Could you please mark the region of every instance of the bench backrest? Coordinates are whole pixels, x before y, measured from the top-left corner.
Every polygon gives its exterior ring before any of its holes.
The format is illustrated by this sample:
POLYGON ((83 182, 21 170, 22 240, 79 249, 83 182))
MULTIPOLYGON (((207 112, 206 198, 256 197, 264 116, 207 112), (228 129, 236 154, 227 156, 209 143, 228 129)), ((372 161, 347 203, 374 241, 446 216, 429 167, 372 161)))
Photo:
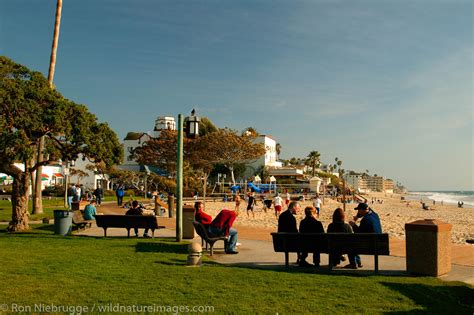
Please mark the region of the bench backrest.
POLYGON ((75 224, 83 223, 85 220, 83 216, 83 214, 81 210, 74 210, 73 213, 72 222, 75 224))
POLYGON ((96 223, 98 227, 106 228, 110 227, 139 228, 159 229, 157 216, 139 215, 96 215, 96 223))
POLYGON ((193 225, 197 234, 202 238, 205 239, 209 239, 209 236, 207 232, 205 227, 200 222, 194 221, 193 220, 193 225))
POLYGON ((271 233, 273 240, 273 244, 275 252, 314 252, 329 253, 329 250, 334 253, 339 252, 350 253, 367 254, 371 255, 376 253, 379 255, 389 255, 389 239, 388 234, 358 233, 354 234, 332 233, 288 233, 281 232, 277 233, 271 233))

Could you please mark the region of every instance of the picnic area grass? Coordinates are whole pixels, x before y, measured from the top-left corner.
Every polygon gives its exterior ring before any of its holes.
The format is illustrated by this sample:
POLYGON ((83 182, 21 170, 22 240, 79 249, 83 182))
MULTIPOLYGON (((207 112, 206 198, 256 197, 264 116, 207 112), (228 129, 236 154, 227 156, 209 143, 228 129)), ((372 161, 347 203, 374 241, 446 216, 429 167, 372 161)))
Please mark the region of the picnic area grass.
POLYGON ((235 267, 219 265, 206 258, 201 268, 186 268, 187 244, 175 242, 171 239, 101 238, 78 236, 63 237, 54 235, 52 225, 38 225, 31 232, 11 234, 5 232, 5 226, 0 226, 0 304, 34 305, 38 303, 75 306, 80 305, 95 306, 120 303, 120 305, 213 306, 215 313, 247 313, 288 314, 313 313, 420 313, 424 312, 442 314, 473 314, 474 287, 458 282, 446 282, 429 277, 356 276, 319 274, 311 272, 301 272, 296 269, 286 272, 283 267, 266 270, 248 267, 235 267))

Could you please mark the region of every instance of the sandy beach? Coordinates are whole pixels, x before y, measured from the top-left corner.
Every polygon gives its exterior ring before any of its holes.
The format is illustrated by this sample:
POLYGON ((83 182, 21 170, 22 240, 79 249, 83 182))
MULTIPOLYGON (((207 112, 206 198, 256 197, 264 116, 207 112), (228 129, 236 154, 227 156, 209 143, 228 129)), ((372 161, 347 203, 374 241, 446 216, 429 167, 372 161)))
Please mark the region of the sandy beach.
MULTIPOLYGON (((455 205, 442 205, 438 203, 433 206, 431 202, 427 204, 436 210, 423 210, 419 201, 411 200, 408 207, 407 202, 400 199, 405 195, 396 194, 372 193, 364 196, 369 200, 369 205, 380 217, 382 225, 383 231, 390 234, 391 237, 399 239, 405 239, 405 223, 423 219, 436 219, 448 223, 452 225, 452 243, 465 244, 466 239, 474 239, 474 208, 459 208, 455 205), (370 201, 373 196, 379 200, 384 200, 382 204, 377 203, 371 204, 370 201)), ((243 201, 240 207, 240 214, 235 223, 239 225, 255 227, 261 227, 277 229, 277 220, 275 217, 273 208, 266 213, 262 210, 264 205, 259 200, 255 213, 255 218, 246 214, 246 205, 243 201)), ((325 198, 325 202, 322 209, 319 220, 323 223, 325 230, 332 219, 332 212, 338 207, 342 208, 342 204, 331 199, 325 198)), ((234 202, 226 202, 214 201, 210 198, 206 202, 205 211, 214 217, 223 208, 234 210, 235 206, 234 202)), ((352 209, 357 205, 352 202, 346 205, 346 221, 350 220, 356 212, 352 209)), ((313 204, 310 200, 302 202, 302 211, 297 216, 298 223, 303 217, 303 211, 304 207, 313 204)))

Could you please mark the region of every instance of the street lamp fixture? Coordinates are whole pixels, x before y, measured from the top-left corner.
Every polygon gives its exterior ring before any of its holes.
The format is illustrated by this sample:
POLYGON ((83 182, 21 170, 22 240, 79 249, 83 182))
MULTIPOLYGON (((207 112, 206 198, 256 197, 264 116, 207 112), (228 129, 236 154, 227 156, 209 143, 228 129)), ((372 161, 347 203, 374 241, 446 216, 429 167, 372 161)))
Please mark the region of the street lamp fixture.
POLYGON ((186 133, 187 138, 191 138, 196 139, 199 135, 199 130, 200 118, 201 117, 195 116, 196 112, 194 108, 191 112, 191 116, 187 117, 186 119, 187 123, 186 128, 187 132, 186 133))

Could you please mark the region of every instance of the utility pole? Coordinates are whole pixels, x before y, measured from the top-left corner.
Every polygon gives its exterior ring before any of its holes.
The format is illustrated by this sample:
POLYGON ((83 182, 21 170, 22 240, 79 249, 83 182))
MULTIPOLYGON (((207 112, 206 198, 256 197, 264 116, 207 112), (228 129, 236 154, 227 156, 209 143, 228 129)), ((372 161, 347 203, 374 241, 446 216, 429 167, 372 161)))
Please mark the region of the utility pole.
POLYGON ((182 114, 178 114, 178 131, 177 148, 176 187, 177 198, 176 205, 176 241, 181 242, 183 237, 182 224, 182 210, 183 188, 183 123, 182 114))

